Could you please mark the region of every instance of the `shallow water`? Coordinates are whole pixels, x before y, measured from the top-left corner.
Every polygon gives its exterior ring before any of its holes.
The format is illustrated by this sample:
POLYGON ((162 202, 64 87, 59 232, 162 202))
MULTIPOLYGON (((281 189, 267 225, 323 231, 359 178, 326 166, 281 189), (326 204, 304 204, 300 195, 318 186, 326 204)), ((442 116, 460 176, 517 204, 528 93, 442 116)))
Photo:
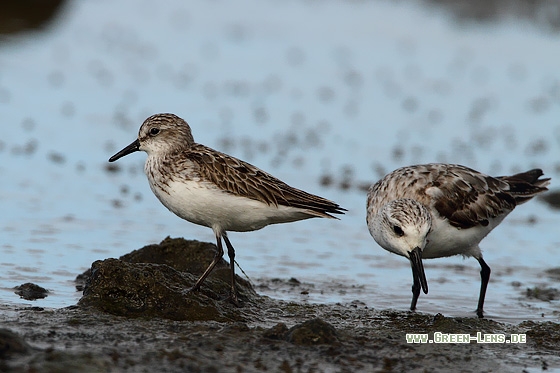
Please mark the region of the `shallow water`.
MULTIPOLYGON (((134 140, 142 119, 156 112, 175 112, 190 123, 196 140, 249 161, 298 187, 334 200, 350 211, 340 221, 315 219, 231 236, 241 266, 257 285, 262 277, 294 278, 317 285, 299 298, 312 302, 342 302, 359 300, 374 308, 406 310, 410 302, 411 271, 406 260, 383 251, 372 240, 365 225, 365 192, 360 189, 400 165, 435 161, 461 163, 488 173, 504 174, 541 166, 556 188, 560 169, 560 112, 559 37, 521 21, 458 25, 438 11, 405 2, 264 2, 252 1, 185 4, 177 0, 155 5, 147 1, 118 0, 109 3, 69 2, 48 30, 3 37, 0 46, 0 116, 4 130, 0 140, 0 173, 3 181, 0 196, 0 301, 11 303, 26 303, 43 307, 60 307, 75 304, 81 294, 75 291, 72 280, 95 260, 116 257, 170 235, 213 242, 212 230, 185 222, 165 210, 151 193, 141 167, 146 155, 135 154, 119 160, 117 172, 108 170, 107 157, 134 140), (13 286, 32 281, 52 291, 47 298, 27 303, 13 293, 13 286)), ((560 303, 526 299, 526 288, 556 286, 543 272, 559 265, 558 212, 535 200, 517 209, 481 245, 493 271, 485 308, 489 317, 502 321, 559 320, 560 303)), ((425 261, 430 293, 419 298, 419 311, 455 316, 474 315, 479 287, 479 265, 474 259, 451 258, 425 261)), ((261 292, 278 297, 291 295, 272 289, 261 292)))

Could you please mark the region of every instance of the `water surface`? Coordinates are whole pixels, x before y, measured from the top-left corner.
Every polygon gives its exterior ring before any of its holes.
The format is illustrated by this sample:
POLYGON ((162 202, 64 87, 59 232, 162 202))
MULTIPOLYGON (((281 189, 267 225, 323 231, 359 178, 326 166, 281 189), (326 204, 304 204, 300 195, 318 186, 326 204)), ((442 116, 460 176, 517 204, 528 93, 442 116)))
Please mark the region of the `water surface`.
MULTIPOLYGON (((169 236, 214 241, 212 230, 185 222, 168 212, 151 193, 142 170, 145 154, 136 153, 116 162, 117 169, 108 169, 107 158, 135 139, 140 122, 155 112, 173 112, 189 121, 197 141, 252 162, 298 188, 333 199, 350 211, 339 221, 316 219, 230 236, 240 264, 254 282, 271 277, 292 278, 315 285, 299 298, 312 302, 346 302, 358 300, 374 308, 408 309, 410 298, 411 275, 408 261, 379 249, 365 227, 365 187, 398 166, 435 161, 461 163, 487 173, 501 175, 541 166, 556 188, 560 172, 560 74, 559 38, 524 21, 500 21, 488 24, 460 23, 434 9, 407 2, 322 2, 290 1, 194 2, 170 1, 165 4, 120 0, 108 2, 69 2, 47 30, 4 37, 0 45, 0 115, 3 131, 0 141, 0 174, 3 180, 0 196, 0 301, 59 308, 76 303, 81 294, 75 291, 73 279, 95 260, 118 256, 169 236), (46 299, 25 303, 12 290, 23 282, 34 282, 52 291, 46 299)), ((558 320, 559 300, 548 302, 525 298, 526 288, 556 286, 543 271, 559 266, 558 213, 536 200, 517 209, 482 244, 486 260, 493 270, 485 309, 490 317, 500 320, 558 320)), ((451 316, 474 315, 479 287, 479 265, 474 259, 453 258, 425 261, 430 293, 419 298, 418 310, 451 316)), ((285 292, 268 289, 270 296, 291 297, 285 292)))

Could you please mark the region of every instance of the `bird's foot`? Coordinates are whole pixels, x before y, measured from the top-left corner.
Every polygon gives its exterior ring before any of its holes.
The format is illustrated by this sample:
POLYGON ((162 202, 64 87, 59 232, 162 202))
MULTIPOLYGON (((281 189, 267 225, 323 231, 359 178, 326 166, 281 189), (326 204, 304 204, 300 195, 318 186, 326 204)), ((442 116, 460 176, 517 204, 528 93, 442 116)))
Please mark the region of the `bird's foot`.
POLYGON ((200 286, 197 286, 195 285, 191 287, 186 290, 186 292, 187 294, 195 292, 198 292, 200 290, 200 286))
POLYGON ((230 292, 230 293, 224 300, 229 302, 236 306, 237 307, 241 307, 237 294, 234 292, 230 292))
MULTIPOLYGON (((222 299, 224 301, 230 302, 231 303, 237 307, 241 307, 241 304, 238 298, 237 293, 233 291, 234 292, 230 292, 228 296, 222 299)), ((191 293, 200 291, 200 286, 195 285, 185 291, 186 295, 191 293)))

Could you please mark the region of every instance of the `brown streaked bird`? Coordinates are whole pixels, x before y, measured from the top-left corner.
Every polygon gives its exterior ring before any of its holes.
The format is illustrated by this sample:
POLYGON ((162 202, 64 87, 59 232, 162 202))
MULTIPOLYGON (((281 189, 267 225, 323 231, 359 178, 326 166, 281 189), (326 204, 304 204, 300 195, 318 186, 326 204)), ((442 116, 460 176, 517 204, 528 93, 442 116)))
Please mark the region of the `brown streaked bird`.
POLYGON ((390 173, 369 188, 367 199, 367 213, 366 220, 371 235, 380 246, 389 251, 408 258, 411 264, 413 278, 411 310, 415 310, 421 288, 426 295, 428 290, 422 259, 445 257, 461 254, 466 257, 471 256, 477 259, 481 267, 481 288, 476 312, 478 317, 482 318, 484 301, 491 270, 484 260, 479 245, 480 241, 498 225, 518 205, 528 201, 537 194, 546 191, 550 178, 540 179, 543 174, 542 170, 536 169, 510 176, 492 177, 461 165, 449 164, 426 164, 400 168, 390 173))
POLYGON ((223 255, 222 238, 227 246, 231 272, 231 288, 230 299, 234 304, 238 304, 234 270, 235 251, 227 235, 227 231, 241 232, 258 230, 270 224, 285 223, 317 217, 324 218, 335 218, 332 214, 343 214, 346 210, 334 202, 292 187, 271 175, 248 163, 195 142, 189 126, 185 120, 173 114, 156 114, 146 119, 141 126, 136 140, 110 158, 108 162, 113 162, 126 155, 138 151, 145 151, 148 155, 144 169, 153 192, 163 205, 178 216, 190 222, 211 228, 215 235, 218 249, 213 260, 191 289, 197 291, 223 255))

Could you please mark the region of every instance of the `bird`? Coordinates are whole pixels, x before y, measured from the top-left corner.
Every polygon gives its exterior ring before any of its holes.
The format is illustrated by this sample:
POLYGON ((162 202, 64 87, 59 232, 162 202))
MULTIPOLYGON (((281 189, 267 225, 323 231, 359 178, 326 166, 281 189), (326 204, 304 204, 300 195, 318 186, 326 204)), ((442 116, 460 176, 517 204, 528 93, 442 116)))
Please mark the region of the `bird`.
POLYGON ((415 311, 420 290, 428 294, 428 287, 422 259, 446 257, 461 254, 465 257, 474 257, 480 264, 481 286, 476 314, 480 318, 484 317, 483 307, 491 270, 484 260, 479 244, 516 206, 528 201, 538 194, 546 191, 551 178, 539 178, 544 175, 542 169, 535 169, 509 176, 492 177, 458 164, 433 163, 408 166, 396 169, 368 188, 367 199, 366 223, 373 239, 385 250, 409 258, 413 277, 411 311, 415 311))
POLYGON ((227 235, 228 231, 242 232, 258 230, 270 224, 287 223, 312 218, 337 218, 332 214, 344 214, 346 210, 334 202, 293 187, 264 171, 244 161, 195 142, 189 125, 185 120, 172 113, 163 113, 150 116, 142 124, 139 130, 137 139, 110 158, 110 163, 139 150, 148 153, 144 168, 151 190, 163 205, 177 216, 192 223, 212 228, 217 244, 217 250, 212 261, 189 291, 199 290, 204 281, 224 254, 222 239, 225 243, 228 253, 231 275, 229 301, 239 306, 236 288, 234 267, 235 259, 235 250, 227 235))

